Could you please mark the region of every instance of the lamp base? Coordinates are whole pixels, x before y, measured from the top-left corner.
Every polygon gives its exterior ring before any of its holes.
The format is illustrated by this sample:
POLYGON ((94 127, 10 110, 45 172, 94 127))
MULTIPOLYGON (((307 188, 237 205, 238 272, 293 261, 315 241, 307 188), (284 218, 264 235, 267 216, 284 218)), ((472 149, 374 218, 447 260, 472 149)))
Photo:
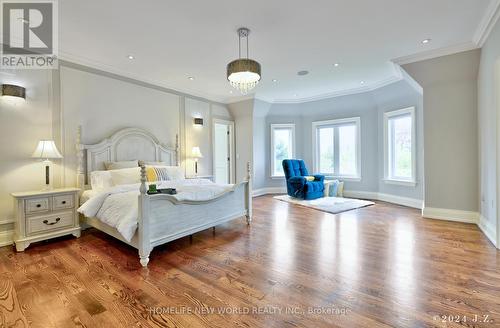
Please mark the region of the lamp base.
POLYGON ((53 163, 49 160, 45 160, 42 162, 43 164, 45 176, 45 185, 43 189, 41 190, 45 191, 48 191, 53 190, 50 168, 52 164, 53 163))

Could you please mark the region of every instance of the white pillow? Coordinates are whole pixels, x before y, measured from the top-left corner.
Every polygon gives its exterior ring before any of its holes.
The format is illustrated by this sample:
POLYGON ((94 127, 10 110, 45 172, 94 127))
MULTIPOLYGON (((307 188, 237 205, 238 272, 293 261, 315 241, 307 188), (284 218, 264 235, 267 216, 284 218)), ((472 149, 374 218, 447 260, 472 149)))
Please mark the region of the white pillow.
POLYGON ((104 167, 105 165, 106 170, 115 170, 127 168, 132 168, 137 167, 139 166, 138 161, 139 160, 134 160, 130 161, 126 161, 110 162, 104 162, 104 167))
POLYGON ((132 168, 127 168, 115 170, 112 170, 108 171, 110 174, 114 185, 118 185, 131 184, 140 183, 140 167, 134 167, 132 168))
POLYGON ((164 166, 166 169, 169 180, 173 181, 180 180, 184 180, 185 178, 184 173, 181 166, 164 166))
POLYGON ((94 171, 90 173, 90 181, 92 190, 100 191, 109 188, 113 186, 113 181, 111 176, 110 171, 94 171))

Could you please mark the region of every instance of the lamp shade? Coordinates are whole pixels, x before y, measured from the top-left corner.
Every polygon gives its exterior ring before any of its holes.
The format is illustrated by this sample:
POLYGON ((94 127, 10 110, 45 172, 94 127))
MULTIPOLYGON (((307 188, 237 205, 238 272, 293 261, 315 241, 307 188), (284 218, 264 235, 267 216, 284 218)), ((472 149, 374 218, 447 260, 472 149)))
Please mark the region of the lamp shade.
POLYGON ((203 156, 201 152, 199 147, 193 147, 192 150, 191 154, 193 158, 203 158, 203 156))
POLYGON ((48 159, 58 159, 63 157, 58 150, 53 140, 40 140, 32 156, 33 158, 48 159))

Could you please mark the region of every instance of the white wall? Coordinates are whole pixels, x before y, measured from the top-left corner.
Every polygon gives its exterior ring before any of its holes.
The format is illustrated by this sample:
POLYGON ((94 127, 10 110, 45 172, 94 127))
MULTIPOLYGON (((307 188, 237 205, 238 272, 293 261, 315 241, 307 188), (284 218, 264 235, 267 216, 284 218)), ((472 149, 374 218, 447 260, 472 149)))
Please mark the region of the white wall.
POLYGON ((10 70, 2 71, 0 73, 0 84, 6 83, 20 85, 26 87, 26 101, 16 105, 6 98, 0 97, 0 237, 0 245, 6 240, 11 239, 13 224, 13 201, 9 193, 22 190, 33 189, 41 189, 45 183, 42 164, 31 158, 33 152, 39 140, 52 138, 52 112, 51 107, 52 81, 52 70, 19 70, 14 74, 10 70))
POLYGON ((237 183, 246 180, 247 174, 247 162, 250 162, 253 166, 253 111, 254 99, 228 104, 229 110, 235 121, 235 139, 236 157, 235 174, 237 183))
POLYGON ((477 76, 480 54, 478 49, 457 54, 431 59, 402 66, 423 88, 425 169, 425 207, 439 209, 464 211, 464 216, 469 214, 472 221, 479 208, 478 185, 478 137, 477 100, 477 76))
POLYGON ((497 241, 497 246, 500 246, 500 226, 499 222, 500 218, 498 205, 500 200, 500 194, 498 191, 498 181, 500 166, 498 146, 500 134, 498 130, 498 121, 500 110, 499 106, 500 84, 497 78, 497 86, 495 86, 495 63, 497 66, 497 73, 500 59, 500 21, 498 21, 489 36, 482 49, 478 78, 478 120, 479 126, 478 130, 479 146, 479 165, 480 215, 480 225, 483 230, 493 241, 497 241))
POLYGON ((185 98, 185 116, 184 120, 185 132, 185 163, 186 175, 191 176, 195 175, 195 162, 191 155, 192 147, 200 147, 203 158, 198 159, 198 175, 212 175, 212 151, 211 134, 210 105, 206 102, 189 98, 185 98), (198 125, 194 125, 194 118, 202 118, 204 122, 203 126, 198 125))

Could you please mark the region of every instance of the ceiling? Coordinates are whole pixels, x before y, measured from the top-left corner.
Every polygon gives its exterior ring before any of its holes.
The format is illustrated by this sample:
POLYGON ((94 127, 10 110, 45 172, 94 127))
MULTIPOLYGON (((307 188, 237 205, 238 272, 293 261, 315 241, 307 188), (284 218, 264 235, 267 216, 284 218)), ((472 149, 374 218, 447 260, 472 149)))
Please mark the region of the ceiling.
POLYGON ((61 0, 59 4, 60 58, 220 102, 233 102, 243 98, 237 91, 232 89, 226 79, 226 64, 238 56, 237 27, 244 26, 250 28, 250 57, 262 64, 262 79, 252 96, 271 102, 298 102, 372 89, 400 79, 401 73, 392 60, 422 53, 433 54, 438 48, 465 50, 476 46, 475 41, 499 0, 323 0, 309 1, 287 0, 219 1, 169 0, 61 0), (297 76, 299 70, 309 70, 309 75, 297 76), (428 38, 433 40, 424 46, 421 41, 428 38), (133 60, 128 59, 128 55, 134 56, 133 60))

